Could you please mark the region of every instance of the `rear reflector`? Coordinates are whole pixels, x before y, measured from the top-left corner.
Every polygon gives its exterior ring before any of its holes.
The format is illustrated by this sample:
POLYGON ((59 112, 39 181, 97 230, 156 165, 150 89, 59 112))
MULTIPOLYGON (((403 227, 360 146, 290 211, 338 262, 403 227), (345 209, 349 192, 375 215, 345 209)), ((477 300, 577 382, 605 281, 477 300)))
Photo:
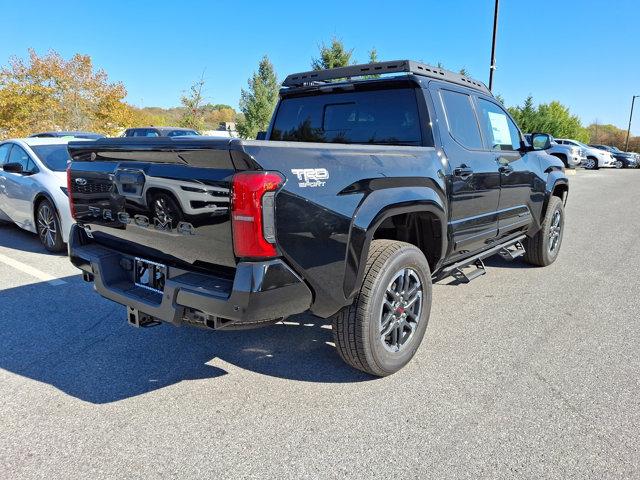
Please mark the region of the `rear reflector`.
POLYGON ((71 166, 69 163, 66 170, 67 176, 67 190, 68 196, 71 215, 73 219, 76 219, 76 211, 73 199, 72 186, 71 166))
POLYGON ((274 201, 275 191, 283 184, 284 178, 277 172, 242 172, 234 175, 232 182, 232 209, 231 213, 233 233, 234 252, 237 257, 263 258, 277 256, 275 245, 275 222, 274 217, 275 205, 274 201))

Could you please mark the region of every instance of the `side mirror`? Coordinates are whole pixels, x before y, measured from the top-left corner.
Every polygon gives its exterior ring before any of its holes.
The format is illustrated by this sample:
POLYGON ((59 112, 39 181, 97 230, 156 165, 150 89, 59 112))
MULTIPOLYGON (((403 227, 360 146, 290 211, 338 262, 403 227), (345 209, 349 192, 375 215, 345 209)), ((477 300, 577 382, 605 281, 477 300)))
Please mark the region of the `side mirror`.
POLYGON ((256 140, 266 140, 266 136, 267 132, 265 131, 259 131, 256 136, 256 140))
POLYGON ((23 173, 23 168, 22 164, 18 163, 7 163, 3 165, 3 170, 7 172, 21 174, 23 173))
POLYGON ((551 147, 551 139, 550 135, 543 133, 533 133, 531 136, 531 145, 534 150, 545 150, 551 147))

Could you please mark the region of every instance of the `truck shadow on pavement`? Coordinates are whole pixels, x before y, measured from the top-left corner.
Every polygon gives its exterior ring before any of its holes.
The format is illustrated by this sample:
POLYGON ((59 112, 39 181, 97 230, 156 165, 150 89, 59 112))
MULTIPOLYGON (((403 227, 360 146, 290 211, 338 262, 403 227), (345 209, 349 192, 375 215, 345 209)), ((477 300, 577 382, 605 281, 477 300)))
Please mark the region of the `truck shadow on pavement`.
POLYGON ((227 364, 265 375, 307 382, 355 382, 371 380, 370 376, 352 369, 341 361, 332 344, 331 330, 326 328, 325 321, 304 315, 289 319, 289 324, 280 324, 255 330, 218 332, 166 325, 138 330, 125 324, 125 308, 100 298, 79 275, 62 278, 67 285, 52 286, 47 283, 37 283, 0 291, 0 368, 53 386, 78 399, 97 404, 109 403, 147 393, 186 380, 206 380, 214 382, 216 378, 229 373, 227 364))

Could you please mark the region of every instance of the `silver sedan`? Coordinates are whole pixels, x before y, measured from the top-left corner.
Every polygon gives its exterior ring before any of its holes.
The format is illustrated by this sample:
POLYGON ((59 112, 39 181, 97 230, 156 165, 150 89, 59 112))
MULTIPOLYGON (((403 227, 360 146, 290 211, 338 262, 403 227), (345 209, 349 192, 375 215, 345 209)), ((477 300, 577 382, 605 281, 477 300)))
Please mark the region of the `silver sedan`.
POLYGON ((0 143, 0 221, 12 222, 24 229, 37 234, 46 249, 53 252, 64 251, 73 220, 71 215, 67 193, 66 178, 66 166, 69 159, 67 144, 72 139, 46 138, 10 139, 0 143))

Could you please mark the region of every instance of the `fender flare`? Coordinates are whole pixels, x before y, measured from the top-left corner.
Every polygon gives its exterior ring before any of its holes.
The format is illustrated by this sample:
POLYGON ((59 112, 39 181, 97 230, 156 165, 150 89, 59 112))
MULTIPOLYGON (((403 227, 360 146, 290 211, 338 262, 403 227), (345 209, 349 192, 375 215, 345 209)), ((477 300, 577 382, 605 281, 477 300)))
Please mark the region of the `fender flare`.
POLYGON ((446 201, 444 192, 431 186, 415 186, 411 187, 395 187, 375 191, 367 196, 356 211, 351 225, 348 243, 344 283, 344 292, 346 300, 352 298, 357 291, 363 280, 368 252, 376 230, 384 220, 390 217, 407 213, 424 212, 432 214, 439 220, 441 227, 440 238, 441 244, 439 257, 436 264, 439 264, 446 253, 448 244, 447 227, 448 229, 446 201))
MULTIPOLYGON (((549 173, 546 184, 545 193, 545 204, 543 210, 543 215, 546 210, 546 205, 549 199, 553 194, 553 192, 557 187, 561 185, 566 187, 567 193, 569 189, 569 181, 567 177, 564 172, 556 170, 549 173)), ((566 201, 566 194, 562 201, 566 201)))

